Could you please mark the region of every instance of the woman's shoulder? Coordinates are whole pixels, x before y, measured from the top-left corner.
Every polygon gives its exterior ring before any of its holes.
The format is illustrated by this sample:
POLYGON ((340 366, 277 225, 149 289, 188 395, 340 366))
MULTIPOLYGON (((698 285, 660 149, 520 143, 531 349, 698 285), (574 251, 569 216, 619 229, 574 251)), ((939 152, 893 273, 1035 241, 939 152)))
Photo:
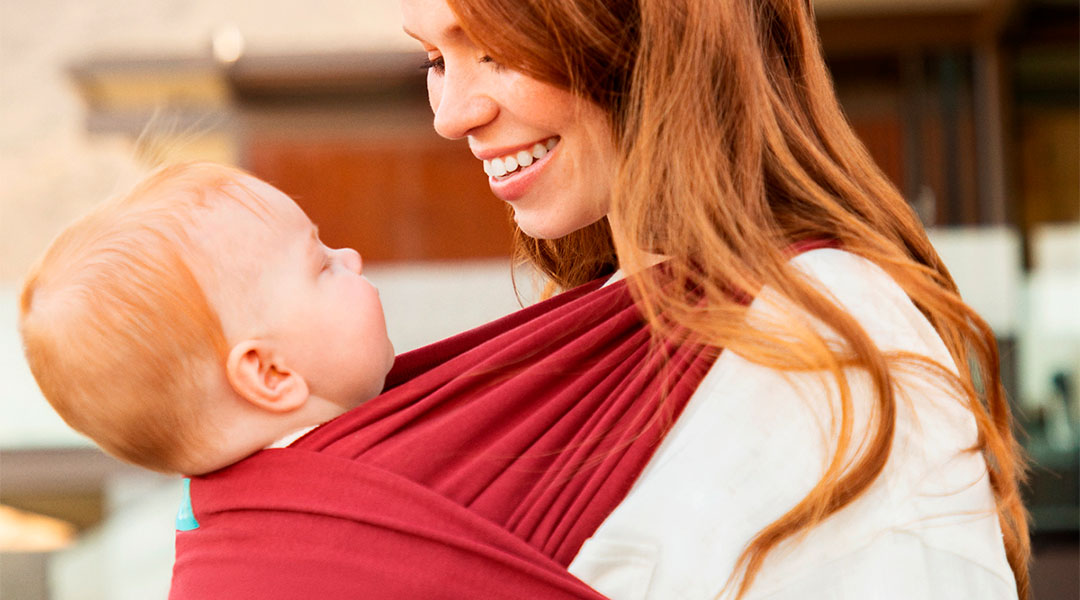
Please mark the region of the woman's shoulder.
POLYGON ((891 281, 881 268, 871 261, 855 253, 837 247, 823 247, 801 252, 790 259, 790 263, 804 273, 811 276, 826 287, 844 289, 851 287, 858 288, 860 283, 853 276, 860 276, 875 278, 882 276, 891 281))
POLYGON ((835 248, 820 248, 804 252, 791 259, 791 264, 809 278, 811 282, 840 308, 856 320, 879 349, 886 352, 902 351, 924 356, 954 371, 951 355, 936 330, 899 284, 882 268, 871 260, 849 251, 835 248))
MULTIPOLYGON (((777 370, 725 349, 707 375, 628 496, 585 546, 570 571, 616 598, 621 589, 643 589, 639 598, 713 597, 720 591, 747 541, 805 497, 821 478, 834 451, 839 413, 835 386, 820 373, 777 370)), ((857 500, 802 537, 786 542, 769 560, 751 597, 802 598, 909 597, 954 598, 958 586, 990 598, 1015 598, 981 455, 965 452, 976 440, 971 416, 952 393, 917 376, 894 378, 898 396, 897 422, 889 464, 875 483, 857 500)), ((938 361, 952 361, 940 337, 896 281, 872 261, 841 249, 816 249, 796 256, 791 262, 840 307, 854 317, 882 350, 916 353, 938 361)), ((870 382, 862 373, 848 370, 854 440, 863 439, 875 403, 870 382)), ((767 301, 768 288, 751 304, 751 313, 771 310, 783 305, 767 301)))
POLYGON ((870 260, 852 252, 837 248, 825 247, 802 252, 791 259, 790 264, 807 276, 820 288, 827 291, 848 307, 858 307, 858 301, 872 298, 899 301, 908 299, 903 289, 879 266, 870 260))

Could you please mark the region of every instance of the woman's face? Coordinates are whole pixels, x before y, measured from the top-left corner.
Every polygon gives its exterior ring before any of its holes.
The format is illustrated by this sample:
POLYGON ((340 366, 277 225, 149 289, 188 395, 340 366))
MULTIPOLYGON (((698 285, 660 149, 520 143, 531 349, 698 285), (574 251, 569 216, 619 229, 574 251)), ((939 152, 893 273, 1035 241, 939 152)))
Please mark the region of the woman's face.
POLYGON ((550 239, 564 236, 601 219, 607 213, 614 162, 614 145, 606 114, 600 107, 568 92, 496 64, 465 35, 445 0, 401 0, 405 32, 420 41, 428 55, 429 66, 427 82, 436 132, 449 139, 466 138, 478 161, 475 168, 485 170, 493 194, 513 207, 515 220, 521 230, 532 237, 550 239))

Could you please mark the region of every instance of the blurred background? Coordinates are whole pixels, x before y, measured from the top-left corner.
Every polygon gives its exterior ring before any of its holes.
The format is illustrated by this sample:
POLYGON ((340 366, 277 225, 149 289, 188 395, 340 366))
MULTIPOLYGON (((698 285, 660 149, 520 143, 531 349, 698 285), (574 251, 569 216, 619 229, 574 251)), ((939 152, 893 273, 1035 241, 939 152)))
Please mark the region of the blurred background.
MULTIPOLYGON (((363 255, 368 276, 380 288, 396 350, 405 351, 512 311, 519 305, 510 281, 508 217, 464 143, 442 141, 433 133, 417 45, 400 31, 397 3, 389 0, 3 0, 0 7, 0 597, 7 599, 165 599, 172 561, 173 518, 180 499, 179 481, 140 472, 104 456, 51 413, 24 364, 15 325, 16 291, 25 270, 59 229, 102 199, 123 191, 150 165, 163 159, 205 158, 238 164, 296 197, 332 246, 355 246, 363 255)), ((1077 0, 815 0, 822 38, 842 103, 868 148, 920 214, 967 300, 993 325, 1003 353, 1002 373, 1034 466, 1027 492, 1034 525, 1036 599, 1078 598, 1078 452, 1080 441, 1080 15, 1077 0)), ((524 302, 536 296, 526 284, 524 302)))

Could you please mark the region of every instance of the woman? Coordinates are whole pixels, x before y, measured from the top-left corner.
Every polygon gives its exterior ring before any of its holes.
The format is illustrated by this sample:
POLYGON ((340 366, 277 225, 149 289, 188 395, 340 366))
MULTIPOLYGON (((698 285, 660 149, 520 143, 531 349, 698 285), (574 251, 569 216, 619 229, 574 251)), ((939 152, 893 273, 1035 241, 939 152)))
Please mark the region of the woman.
POLYGON ((679 336, 725 348, 634 487, 587 541, 569 571, 612 598, 866 598, 1026 598, 1028 546, 1025 516, 1017 486, 1023 471, 1000 381, 997 352, 990 328, 964 303, 912 211, 872 161, 842 116, 819 50, 810 1, 786 0, 402 0, 405 28, 428 52, 428 88, 438 134, 467 141, 488 175, 492 191, 513 210, 519 254, 548 276, 553 289, 568 289, 613 272, 631 273, 635 300, 658 337, 679 336))

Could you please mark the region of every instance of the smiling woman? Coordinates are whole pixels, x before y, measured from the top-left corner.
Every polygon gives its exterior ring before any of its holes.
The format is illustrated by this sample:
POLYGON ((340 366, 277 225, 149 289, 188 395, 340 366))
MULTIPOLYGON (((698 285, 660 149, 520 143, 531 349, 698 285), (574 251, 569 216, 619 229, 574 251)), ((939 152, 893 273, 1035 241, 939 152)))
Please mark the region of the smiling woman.
POLYGON ((472 152, 482 162, 493 193, 512 207, 517 228, 533 238, 557 239, 600 220, 607 213, 608 184, 613 166, 614 145, 606 113, 599 107, 564 89, 504 67, 487 55, 461 29, 453 12, 444 1, 404 3, 406 32, 421 42, 427 54, 429 99, 435 116, 434 127, 439 134, 450 139, 467 138, 472 152))
POLYGON ((812 3, 802 0, 402 0, 404 27, 428 52, 428 89, 437 133, 466 141, 487 172, 490 188, 514 210, 519 253, 565 290, 604 276, 627 274, 637 306, 657 340, 700 341, 724 349, 634 486, 569 563, 570 571, 611 598, 894 598, 1026 598, 1028 540, 1017 484, 1024 464, 1016 451, 992 331, 964 302, 914 214, 856 138, 839 107, 818 45, 812 3))

